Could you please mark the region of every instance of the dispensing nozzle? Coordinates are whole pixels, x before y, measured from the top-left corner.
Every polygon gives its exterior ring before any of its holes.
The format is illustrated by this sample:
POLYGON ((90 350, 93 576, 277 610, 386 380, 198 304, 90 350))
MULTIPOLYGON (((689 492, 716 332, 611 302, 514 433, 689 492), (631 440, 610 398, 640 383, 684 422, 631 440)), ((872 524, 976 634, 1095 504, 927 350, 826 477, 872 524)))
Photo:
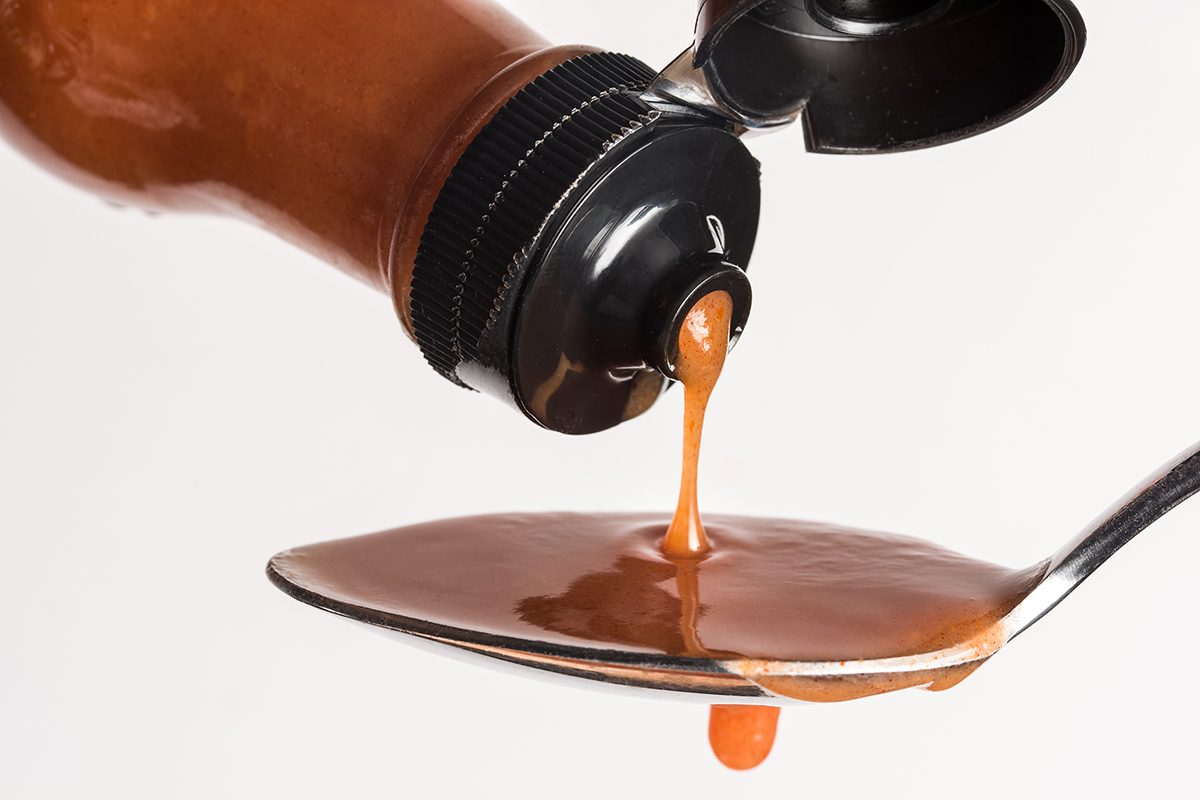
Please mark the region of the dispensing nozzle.
POLYGON ((677 381, 676 364, 679 353, 679 335, 688 314, 702 298, 713 292, 724 291, 731 296, 733 310, 730 327, 730 348, 737 341, 745 327, 750 311, 752 299, 751 285, 745 272, 740 267, 711 255, 678 272, 680 277, 666 280, 651 311, 651 319, 646 322, 649 335, 647 361, 669 378, 677 381))

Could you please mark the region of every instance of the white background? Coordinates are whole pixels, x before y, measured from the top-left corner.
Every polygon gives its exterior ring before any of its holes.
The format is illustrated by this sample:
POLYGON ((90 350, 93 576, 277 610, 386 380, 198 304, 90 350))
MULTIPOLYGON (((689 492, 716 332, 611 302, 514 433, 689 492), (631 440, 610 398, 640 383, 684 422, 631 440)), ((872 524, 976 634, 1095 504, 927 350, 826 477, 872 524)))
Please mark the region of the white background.
MULTIPOLYGON (((413 650, 285 598, 262 576, 265 559, 284 547, 452 514, 517 509, 669 509, 676 484, 680 395, 614 432, 577 440, 541 432, 496 402, 458 390, 429 372, 382 297, 247 225, 212 218, 160 218, 113 209, 50 178, 0 145, 0 796, 9 797, 328 797, 721 795, 778 790, 782 795, 1039 797, 1178 796, 1194 790, 1197 638, 1193 569, 1200 560, 1200 500, 1177 511, 1119 555, 1061 607, 958 689, 786 710, 773 757, 753 774, 728 773, 706 752, 705 707, 545 685, 413 650)), ((764 167, 764 215, 753 267, 757 308, 715 400, 705 442, 702 494, 708 510, 798 516, 921 535, 976 556, 1018 566, 1043 558, 1145 474, 1200 436, 1197 305, 1200 272, 1195 249, 1200 6, 1082 0, 1091 43, 1076 76, 1048 104, 1000 131, 943 149, 886 157, 806 156, 797 130, 751 142, 764 167)), ((553 41, 587 41, 664 65, 690 38, 692 0, 592 4, 515 0, 509 4, 553 41)))

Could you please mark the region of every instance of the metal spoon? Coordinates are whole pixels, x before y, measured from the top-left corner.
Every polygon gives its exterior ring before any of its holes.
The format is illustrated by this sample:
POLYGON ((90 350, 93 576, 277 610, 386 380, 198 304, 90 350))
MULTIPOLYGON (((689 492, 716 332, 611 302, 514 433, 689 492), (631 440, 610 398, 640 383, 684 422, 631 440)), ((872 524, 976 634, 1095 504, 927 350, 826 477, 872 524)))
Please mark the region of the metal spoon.
POLYGON ((274 558, 266 570, 272 582, 290 596, 417 644, 425 643, 444 653, 448 647, 465 656, 484 656, 491 665, 513 664, 571 678, 584 678, 612 685, 686 693, 701 700, 719 696, 722 703, 737 702, 768 704, 788 702, 791 697, 838 699, 915 686, 942 688, 952 685, 1049 612, 1109 558, 1144 529, 1200 489, 1200 443, 1165 465, 1050 557, 1033 568, 1044 576, 1012 610, 992 628, 990 636, 932 652, 880 659, 819 662, 777 661, 683 657, 598 649, 500 637, 483 632, 469 631, 350 604, 321 594, 320 587, 300 585, 279 569, 274 558), (864 692, 855 689, 868 684, 876 690, 864 692))

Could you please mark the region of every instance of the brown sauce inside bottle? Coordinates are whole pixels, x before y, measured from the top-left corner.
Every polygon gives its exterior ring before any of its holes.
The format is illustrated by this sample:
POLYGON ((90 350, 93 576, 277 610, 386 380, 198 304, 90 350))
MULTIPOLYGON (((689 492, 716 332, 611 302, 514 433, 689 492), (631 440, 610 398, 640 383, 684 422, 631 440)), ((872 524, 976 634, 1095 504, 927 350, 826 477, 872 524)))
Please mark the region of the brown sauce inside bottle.
POLYGON ((407 292, 419 237, 438 191, 466 145, 504 102, 545 70, 593 48, 552 46, 500 6, 486 0, 404 0, 400 2, 347 2, 343 0, 291 0, 287 2, 199 3, 188 0, 130 0, 105 4, 89 0, 0 0, 0 135, 39 164, 78 185, 118 202, 152 210, 204 211, 248 218, 351 274, 394 295, 406 324, 410 326, 407 292))
MULTIPOLYGON (((659 513, 514 513, 435 521, 381 533, 298 548, 276 556, 270 568, 284 582, 325 607, 368 609, 385 623, 389 616, 488 635, 499 651, 513 642, 717 660, 746 682, 777 695, 817 702, 846 700, 913 686, 944 689, 963 679, 1004 642, 998 621, 1038 583, 1040 570, 1015 571, 965 557, 917 539, 801 521, 718 515, 700 520, 696 497, 697 462, 704 411, 728 344, 729 298, 711 295, 700 301, 681 333, 677 372, 685 384, 684 464, 679 503, 673 519, 659 513), (840 662, 921 655, 959 645, 974 649, 979 658, 955 667, 829 678, 789 677, 769 668, 778 662, 840 662)), ((716 705, 710 713, 709 739, 718 758, 731 768, 746 769, 763 761, 773 744, 778 708, 749 705, 716 705)))

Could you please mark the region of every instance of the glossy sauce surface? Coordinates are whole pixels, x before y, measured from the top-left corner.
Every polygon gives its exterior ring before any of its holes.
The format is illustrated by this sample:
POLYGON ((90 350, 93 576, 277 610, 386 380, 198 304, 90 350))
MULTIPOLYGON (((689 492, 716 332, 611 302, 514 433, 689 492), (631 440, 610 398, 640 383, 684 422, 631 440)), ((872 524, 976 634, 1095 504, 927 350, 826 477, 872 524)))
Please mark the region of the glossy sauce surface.
POLYGON ((668 557, 658 545, 670 518, 663 513, 510 513, 443 520, 293 549, 276 556, 271 566, 290 581, 341 603, 506 640, 679 656, 790 661, 835 661, 924 654, 982 635, 1035 585, 1040 572, 1016 571, 970 559, 919 539, 794 520, 712 515, 706 519, 713 550, 702 559, 668 557))
MULTIPOLYGON (((996 622, 1036 585, 1041 570, 1013 571, 965 557, 914 538, 791 520, 713 515, 705 518, 712 549, 706 556, 669 557, 659 545, 670 518, 660 513, 494 515, 445 520, 295 549, 276 556, 271 566, 286 582, 319 596, 324 607, 369 609, 371 620, 405 630, 412 619, 436 624, 447 638, 521 651, 563 647, 721 660, 751 683, 776 694, 817 702, 839 701, 920 685, 946 689, 966 676, 1003 642, 996 622), (831 662, 918 655, 977 641, 982 660, 956 668, 822 680, 758 675, 757 661, 831 662)), ((723 763, 741 763, 747 749, 764 755, 764 738, 740 738, 722 726, 746 727, 746 717, 716 710, 710 721, 710 739, 723 763)), ((761 731, 774 727, 775 711, 760 709, 750 728, 761 731)))

